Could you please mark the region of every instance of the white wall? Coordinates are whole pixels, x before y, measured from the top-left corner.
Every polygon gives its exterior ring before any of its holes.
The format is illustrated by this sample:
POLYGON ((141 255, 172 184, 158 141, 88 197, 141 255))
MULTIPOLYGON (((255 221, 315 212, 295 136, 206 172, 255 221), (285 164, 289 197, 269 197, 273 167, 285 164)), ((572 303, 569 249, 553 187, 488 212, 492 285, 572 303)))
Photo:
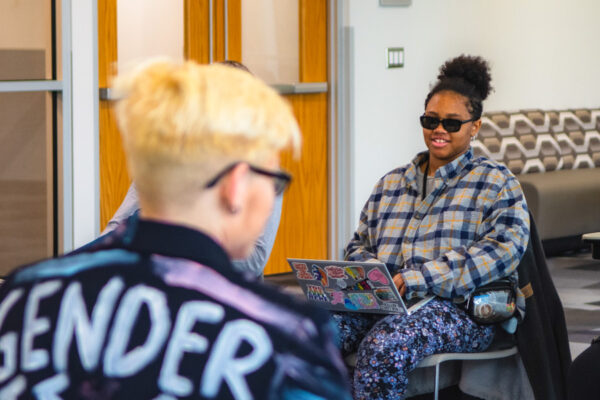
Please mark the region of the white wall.
POLYGON ((346 14, 344 24, 353 30, 354 44, 351 57, 354 64, 352 105, 354 112, 351 121, 354 134, 354 194, 355 222, 376 181, 388 171, 411 160, 415 153, 424 149, 418 117, 423 111, 424 98, 437 75, 439 66, 446 60, 462 53, 481 55, 491 62, 494 91, 484 104, 484 111, 513 110, 527 108, 556 109, 600 106, 600 53, 597 49, 600 36, 600 1, 590 0, 413 0, 410 7, 380 7, 377 0, 345 0, 346 14), (385 47, 405 48, 405 68, 385 69, 385 47))

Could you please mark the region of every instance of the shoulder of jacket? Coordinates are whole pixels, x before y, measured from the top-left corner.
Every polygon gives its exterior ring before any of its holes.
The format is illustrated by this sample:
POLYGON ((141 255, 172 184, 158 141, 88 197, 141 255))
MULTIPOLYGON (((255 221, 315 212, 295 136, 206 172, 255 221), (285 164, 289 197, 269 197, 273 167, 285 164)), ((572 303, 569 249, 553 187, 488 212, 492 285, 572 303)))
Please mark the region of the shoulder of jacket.
POLYGON ((407 172, 410 167, 410 163, 409 165, 405 165, 400 167, 398 167, 388 172, 380 178, 379 182, 384 183, 394 181, 394 182, 404 178, 405 177, 407 172))
POLYGON ((515 181, 517 180, 515 176, 505 165, 485 157, 477 157, 472 160, 471 165, 469 172, 475 171, 486 175, 493 176, 495 180, 500 179, 502 182, 515 181))

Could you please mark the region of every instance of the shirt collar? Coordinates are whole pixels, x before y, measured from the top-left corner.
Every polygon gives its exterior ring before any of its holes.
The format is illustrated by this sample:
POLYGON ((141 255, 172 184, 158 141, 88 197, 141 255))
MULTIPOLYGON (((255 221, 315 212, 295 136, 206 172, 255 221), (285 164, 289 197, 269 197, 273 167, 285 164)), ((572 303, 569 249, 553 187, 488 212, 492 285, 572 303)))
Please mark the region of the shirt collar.
POLYGON ((405 177, 407 186, 413 188, 414 190, 418 190, 417 179, 417 171, 420 166, 424 162, 428 159, 428 152, 424 151, 417 154, 413 159, 409 165, 405 173, 405 177))
POLYGON ((470 147, 465 153, 458 157, 456 159, 440 168, 436 172, 436 176, 442 177, 445 182, 452 179, 459 175, 463 170, 470 162, 472 158, 472 151, 470 147))
POLYGON ((226 274, 235 272, 228 256, 220 245, 207 235, 197 230, 179 225, 170 224, 142 219, 135 214, 127 220, 125 228, 117 233, 115 247, 121 247, 144 254, 158 254, 171 257, 188 259, 214 268, 226 274))
MULTIPOLYGON (((437 178, 442 178, 445 182, 455 177, 469 164, 473 157, 472 149, 470 148, 463 154, 451 162, 441 167, 436 171, 435 176, 437 178)), ((429 157, 429 151, 425 151, 418 154, 412 161, 407 172, 407 178, 411 181, 416 181, 416 176, 417 170, 429 157)))

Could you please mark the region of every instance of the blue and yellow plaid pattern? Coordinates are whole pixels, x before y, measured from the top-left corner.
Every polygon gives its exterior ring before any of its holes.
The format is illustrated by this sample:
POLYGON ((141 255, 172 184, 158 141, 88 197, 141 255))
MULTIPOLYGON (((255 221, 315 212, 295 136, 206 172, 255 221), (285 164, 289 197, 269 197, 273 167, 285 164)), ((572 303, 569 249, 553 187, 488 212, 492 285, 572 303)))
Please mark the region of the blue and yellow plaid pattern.
MULTIPOLYGON (((529 216, 524 196, 519 183, 513 174, 505 167, 485 158, 474 158, 471 149, 464 154, 436 171, 434 188, 422 201, 417 184, 417 169, 427 158, 427 153, 421 153, 408 165, 391 171, 380 179, 361 213, 358 229, 346 248, 345 255, 346 260, 366 261, 374 258, 385 263, 392 274, 401 272, 407 287, 406 298, 422 297, 429 293, 457 301, 465 300, 475 288, 507 276, 517 279, 516 268, 527 247, 529 236, 529 216)), ((519 292, 518 308, 524 312, 524 298, 519 292)))

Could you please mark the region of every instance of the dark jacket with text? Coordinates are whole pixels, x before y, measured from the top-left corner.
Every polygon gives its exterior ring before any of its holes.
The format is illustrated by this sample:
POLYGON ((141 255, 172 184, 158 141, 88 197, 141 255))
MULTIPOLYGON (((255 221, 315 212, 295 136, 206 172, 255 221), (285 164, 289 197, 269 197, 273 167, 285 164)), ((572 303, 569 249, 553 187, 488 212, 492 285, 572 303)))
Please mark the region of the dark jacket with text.
POLYGON ((0 290, 0 399, 38 398, 43 399, 146 399, 167 400, 180 398, 199 399, 350 399, 345 370, 334 343, 335 332, 326 313, 291 298, 276 290, 248 280, 235 272, 222 248, 205 234, 184 227, 145 221, 134 217, 126 224, 93 245, 65 256, 21 268, 9 276, 0 290))

